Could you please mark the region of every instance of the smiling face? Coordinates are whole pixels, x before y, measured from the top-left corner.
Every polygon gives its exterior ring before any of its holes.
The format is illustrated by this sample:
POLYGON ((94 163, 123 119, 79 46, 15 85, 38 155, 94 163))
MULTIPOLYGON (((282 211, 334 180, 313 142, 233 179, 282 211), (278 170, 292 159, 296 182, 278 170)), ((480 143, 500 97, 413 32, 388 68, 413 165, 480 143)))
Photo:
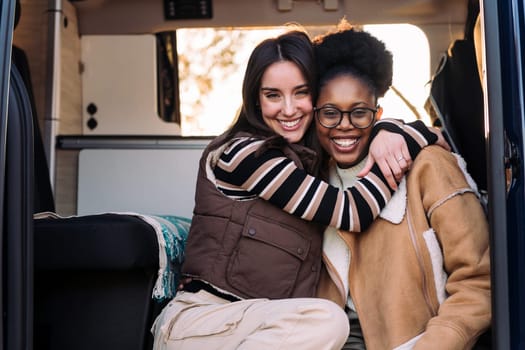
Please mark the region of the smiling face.
MULTIPOLYGON (((316 127, 317 135, 321 145, 326 151, 338 164, 342 168, 347 168, 356 164, 365 157, 373 124, 369 127, 365 129, 358 129, 352 126, 349 120, 349 114, 345 113, 341 122, 337 127, 330 129, 324 127, 316 121, 316 127)), ((359 107, 376 109, 376 99, 369 86, 361 80, 350 75, 339 75, 328 81, 321 88, 318 100, 316 106, 319 108, 325 106, 330 106, 335 107, 343 111, 347 111, 359 107)), ((376 121, 380 116, 382 111, 379 107, 376 116, 376 121)))
POLYGON ((297 143, 302 139, 313 118, 312 110, 313 108, 311 97, 311 93, 306 80, 298 67, 293 63, 289 61, 280 61, 270 65, 266 70, 262 76, 259 97, 260 106, 263 120, 274 131, 284 137, 291 143, 297 143))

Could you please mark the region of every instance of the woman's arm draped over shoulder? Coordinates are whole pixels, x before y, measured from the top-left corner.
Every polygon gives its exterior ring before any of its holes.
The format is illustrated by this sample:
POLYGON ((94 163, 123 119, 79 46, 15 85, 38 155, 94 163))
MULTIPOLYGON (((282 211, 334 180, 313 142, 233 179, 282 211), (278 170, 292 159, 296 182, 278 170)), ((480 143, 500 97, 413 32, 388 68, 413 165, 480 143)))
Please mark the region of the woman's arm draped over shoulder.
POLYGON ((406 124, 401 120, 388 118, 384 118, 377 121, 372 131, 371 137, 373 138, 380 130, 384 130, 400 134, 404 137, 409 149, 409 153, 414 160, 421 149, 430 144, 435 144, 438 140, 437 135, 432 132, 422 121, 418 120, 406 124))
MULTIPOLYGON (((397 182, 400 182, 406 171, 410 169, 413 160, 409 150, 407 136, 422 134, 429 143, 433 143, 431 139, 435 133, 436 139, 435 143, 445 149, 450 151, 450 147, 439 129, 427 127, 424 123, 420 121, 404 124, 398 120, 392 119, 383 119, 374 125, 369 146, 369 153, 366 163, 357 176, 362 177, 366 176, 376 162, 385 177, 389 186, 393 189, 397 191, 397 182)), ((417 142, 415 137, 413 142, 417 142)))
MULTIPOLYGON (((367 176, 359 180, 356 185, 344 191, 319 180, 296 167, 293 161, 285 156, 281 150, 271 149, 257 156, 256 151, 264 141, 245 138, 240 138, 231 143, 222 153, 214 169, 217 188, 231 198, 238 200, 260 197, 288 212, 307 220, 355 232, 363 231, 370 225, 390 198, 393 192, 388 186, 384 177, 376 164, 367 176)), ((429 142, 435 142, 431 134, 428 140, 414 128, 408 133, 401 132, 406 137, 410 152, 414 156, 429 142)))

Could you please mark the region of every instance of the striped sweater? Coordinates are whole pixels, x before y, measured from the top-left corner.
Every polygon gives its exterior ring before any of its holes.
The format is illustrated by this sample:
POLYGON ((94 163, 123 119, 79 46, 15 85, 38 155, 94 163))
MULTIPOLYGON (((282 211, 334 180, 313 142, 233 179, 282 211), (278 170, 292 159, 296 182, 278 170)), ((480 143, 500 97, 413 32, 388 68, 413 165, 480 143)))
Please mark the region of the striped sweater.
MULTIPOLYGON (((349 231, 360 232, 366 229, 378 215, 391 197, 393 192, 388 185, 378 166, 374 166, 367 176, 357 181, 354 186, 342 190, 308 174, 305 170, 299 168, 278 149, 270 149, 257 155, 256 152, 265 140, 243 137, 234 139, 224 147, 219 148, 217 160, 211 164, 216 187, 225 195, 236 200, 245 200, 261 197, 289 213, 307 220, 349 231)), ((372 136, 383 129, 404 135, 413 160, 423 147, 436 142, 437 138, 421 121, 406 124, 390 118, 376 122, 372 136)))

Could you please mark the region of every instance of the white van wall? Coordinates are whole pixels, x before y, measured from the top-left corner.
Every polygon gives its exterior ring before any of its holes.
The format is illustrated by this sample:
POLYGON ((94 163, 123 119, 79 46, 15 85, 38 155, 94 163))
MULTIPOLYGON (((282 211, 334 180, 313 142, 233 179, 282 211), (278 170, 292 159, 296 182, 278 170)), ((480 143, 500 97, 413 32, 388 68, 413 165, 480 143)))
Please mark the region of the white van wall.
POLYGON ((166 122, 158 117, 157 97, 156 37, 151 35, 86 35, 81 37, 81 49, 83 68, 82 78, 83 130, 83 135, 180 135, 180 126, 175 123, 166 122), (88 114, 88 107, 91 103, 98 109, 94 115, 88 114), (88 127, 88 121, 92 117, 97 121, 95 129, 88 127))
POLYGON ((171 149, 85 149, 80 151, 79 158, 78 199, 77 207, 78 215, 84 215, 109 211, 114 212, 130 211, 145 214, 165 214, 181 216, 191 218, 194 205, 194 195, 199 161, 202 151, 210 140, 181 140, 170 145, 171 149))

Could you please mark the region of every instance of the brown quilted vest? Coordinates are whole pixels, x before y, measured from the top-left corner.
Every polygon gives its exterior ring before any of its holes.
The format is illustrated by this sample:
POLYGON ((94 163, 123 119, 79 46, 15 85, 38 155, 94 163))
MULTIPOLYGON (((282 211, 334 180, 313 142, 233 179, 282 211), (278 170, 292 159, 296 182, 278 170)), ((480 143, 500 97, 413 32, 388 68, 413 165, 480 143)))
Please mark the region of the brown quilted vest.
MULTIPOLYGON (((222 194, 206 176, 206 164, 209 151, 207 148, 201 157, 196 190, 196 202, 191 227, 185 249, 185 261, 182 268, 182 274, 206 281, 218 288, 243 298, 265 298, 276 299, 294 297, 314 297, 320 274, 321 263, 323 226, 296 217, 261 199, 237 201, 231 199, 222 194)), ((306 164, 308 156, 313 157, 312 151, 300 146, 294 145, 284 150, 285 154, 293 160, 297 166, 303 168, 298 152, 304 156, 300 157, 306 164)))

